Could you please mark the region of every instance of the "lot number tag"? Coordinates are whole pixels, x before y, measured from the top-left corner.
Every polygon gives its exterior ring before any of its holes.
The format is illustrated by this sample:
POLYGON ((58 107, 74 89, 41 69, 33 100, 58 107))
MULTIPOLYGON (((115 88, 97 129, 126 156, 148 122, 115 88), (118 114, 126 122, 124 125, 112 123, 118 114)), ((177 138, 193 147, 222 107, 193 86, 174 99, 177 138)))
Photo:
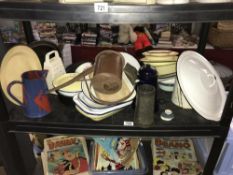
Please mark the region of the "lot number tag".
POLYGON ((97 13, 101 13, 108 12, 108 3, 94 3, 94 11, 97 13))
POLYGON ((124 121, 124 126, 134 126, 134 122, 132 121, 124 121))

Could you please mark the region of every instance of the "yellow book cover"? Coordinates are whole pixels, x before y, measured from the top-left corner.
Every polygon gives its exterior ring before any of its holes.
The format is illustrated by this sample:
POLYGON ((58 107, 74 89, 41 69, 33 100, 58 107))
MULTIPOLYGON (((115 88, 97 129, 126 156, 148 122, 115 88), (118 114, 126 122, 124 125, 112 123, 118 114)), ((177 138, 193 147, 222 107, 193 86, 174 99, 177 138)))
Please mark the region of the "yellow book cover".
POLYGON ((202 170, 200 165, 198 164, 194 147, 192 140, 187 138, 153 138, 151 146, 152 146, 153 162, 153 174, 156 175, 168 175, 166 174, 173 175, 198 175, 202 173, 202 170))
POLYGON ((44 145, 45 149, 42 155, 43 165, 46 175, 89 175, 89 168, 88 164, 89 160, 87 152, 87 148, 85 140, 83 137, 70 136, 70 137, 66 136, 63 136, 59 137, 54 137, 46 139, 45 138, 44 145))

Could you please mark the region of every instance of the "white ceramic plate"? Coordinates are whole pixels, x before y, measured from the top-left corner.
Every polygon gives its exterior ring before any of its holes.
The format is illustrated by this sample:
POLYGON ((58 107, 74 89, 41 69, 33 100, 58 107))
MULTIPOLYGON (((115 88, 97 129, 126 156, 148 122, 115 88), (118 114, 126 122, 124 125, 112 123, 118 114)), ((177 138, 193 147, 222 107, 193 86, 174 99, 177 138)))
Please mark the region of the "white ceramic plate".
POLYGON ((127 62, 129 64, 137 69, 137 72, 140 68, 140 65, 137 59, 131 55, 125 52, 120 52, 120 54, 124 57, 125 63, 126 66, 127 62))
MULTIPOLYGON (((21 74, 27 71, 36 70, 42 70, 42 65, 41 67, 40 61, 37 55, 30 47, 22 45, 18 46, 12 47, 5 55, 1 64, 0 72, 1 78, 1 86, 4 93, 7 98, 13 103, 17 105, 19 105, 16 101, 9 96, 7 91, 7 87, 9 83, 15 80, 20 81, 22 81, 21 74)), ((15 84, 11 89, 12 94, 22 102, 23 102, 23 94, 22 85, 18 84, 15 84)))
POLYGON ((86 62, 82 64, 77 67, 75 71, 77 73, 81 73, 88 68, 92 66, 92 63, 90 62, 86 62))
POLYGON ((192 107, 203 117, 209 120, 218 121, 221 119, 222 114, 224 107, 226 99, 226 95, 223 84, 219 77, 219 76, 211 64, 201 55, 196 52, 192 51, 184 51, 180 56, 177 63, 177 75, 180 86, 185 96, 192 107))

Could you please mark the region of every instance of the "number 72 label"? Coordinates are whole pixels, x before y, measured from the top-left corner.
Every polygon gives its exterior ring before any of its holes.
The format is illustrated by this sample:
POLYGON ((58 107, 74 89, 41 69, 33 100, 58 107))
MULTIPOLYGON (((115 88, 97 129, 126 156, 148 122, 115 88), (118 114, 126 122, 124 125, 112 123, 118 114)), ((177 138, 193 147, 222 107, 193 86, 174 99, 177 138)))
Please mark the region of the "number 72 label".
POLYGON ((108 3, 94 3, 94 12, 99 13, 108 12, 108 3))

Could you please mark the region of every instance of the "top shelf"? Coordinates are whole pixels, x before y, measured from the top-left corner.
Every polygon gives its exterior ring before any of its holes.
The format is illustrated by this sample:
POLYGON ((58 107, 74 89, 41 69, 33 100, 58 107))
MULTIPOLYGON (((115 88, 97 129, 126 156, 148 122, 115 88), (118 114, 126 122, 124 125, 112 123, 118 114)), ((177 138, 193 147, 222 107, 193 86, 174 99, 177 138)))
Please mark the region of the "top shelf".
POLYGON ((26 2, 14 2, 0 1, 0 18, 4 19, 23 20, 34 20, 57 21, 73 22, 82 23, 112 23, 116 24, 125 23, 149 23, 172 22, 209 22, 221 20, 233 20, 233 3, 227 3, 205 4, 194 3, 179 5, 129 5, 109 4, 109 8, 108 13, 94 13, 94 4, 62 4, 58 3, 26 2))

